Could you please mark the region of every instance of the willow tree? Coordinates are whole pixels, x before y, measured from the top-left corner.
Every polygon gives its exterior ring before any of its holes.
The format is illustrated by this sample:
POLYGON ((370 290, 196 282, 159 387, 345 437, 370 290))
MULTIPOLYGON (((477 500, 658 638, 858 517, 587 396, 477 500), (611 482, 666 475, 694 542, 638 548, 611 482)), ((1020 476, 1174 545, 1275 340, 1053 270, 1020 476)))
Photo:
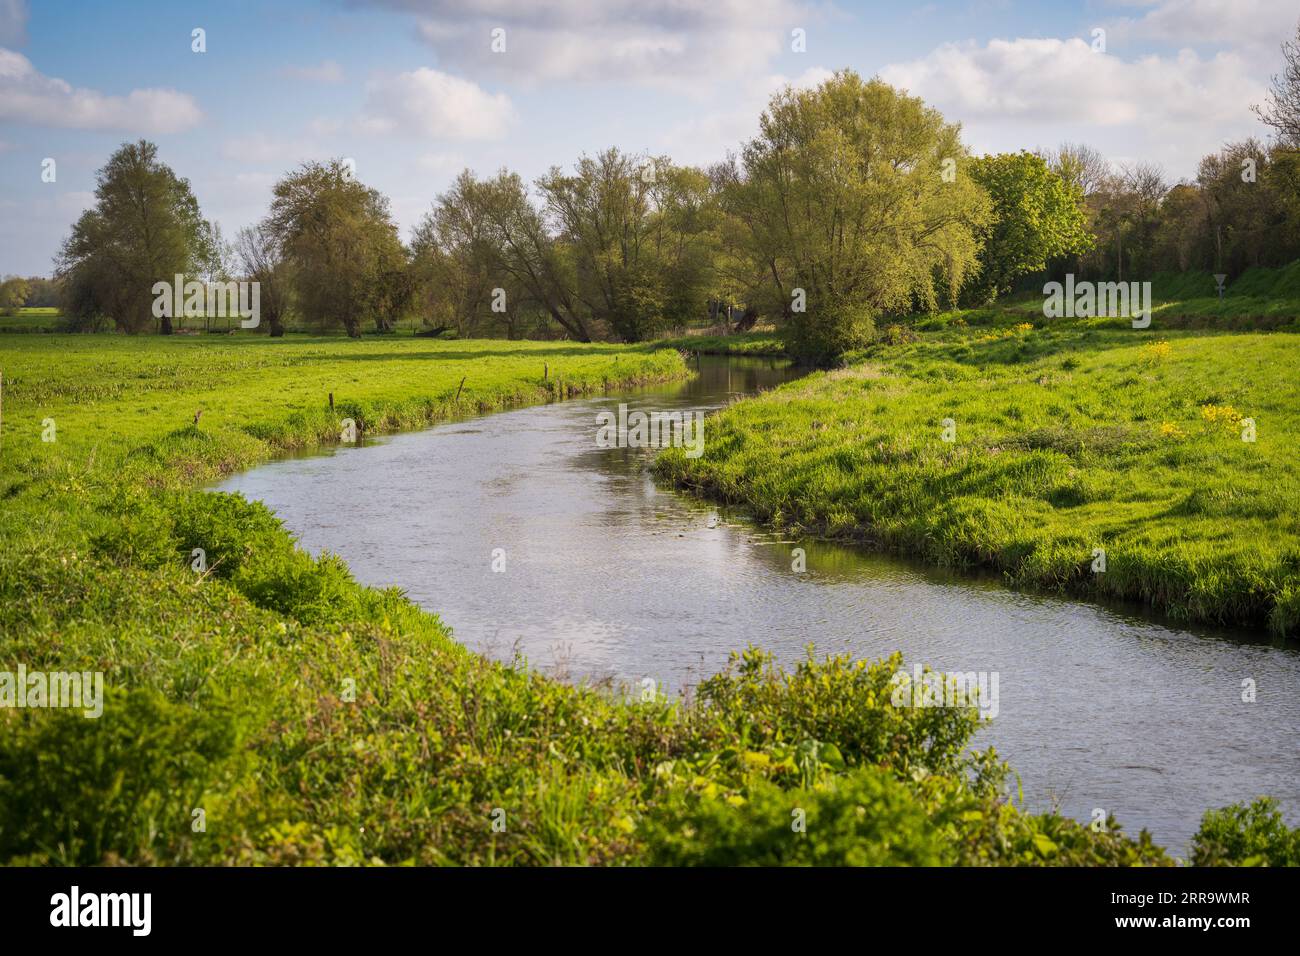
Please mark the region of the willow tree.
MULTIPOLYGON (((60 251, 56 271, 65 292, 64 308, 76 329, 94 329, 106 317, 111 318, 118 329, 135 334, 153 322, 154 282, 172 283, 176 274, 195 274, 214 258, 215 231, 202 215, 189 183, 158 159, 156 144, 143 140, 121 146, 98 172, 94 205, 80 216, 60 251)), ((162 316, 159 329, 164 335, 172 332, 171 319, 162 316)))
POLYGON ((734 250, 744 257, 757 304, 786 317, 793 351, 807 362, 826 363, 870 340, 876 317, 884 312, 932 306, 942 297, 951 300, 977 263, 978 231, 989 218, 989 201, 983 190, 964 173, 968 155, 959 138, 960 126, 946 122, 936 110, 879 80, 864 81, 853 71, 842 71, 813 90, 787 88, 773 96, 761 119, 760 134, 745 146, 740 161, 718 172, 727 213, 739 224, 742 241, 734 250))
POLYGON ((538 219, 533 233, 529 225, 537 217, 517 176, 504 171, 491 178, 481 179, 466 168, 447 191, 441 193, 416 228, 411 242, 412 264, 420 310, 426 323, 436 328, 453 327, 461 337, 504 331, 509 338, 517 338, 524 332, 528 318, 547 312, 544 301, 548 281, 543 261, 547 239, 538 219), (532 241, 525 236, 536 238, 542 248, 529 251, 532 241), (521 244, 511 245, 518 234, 521 244))
POLYGON ((556 167, 537 181, 560 255, 570 263, 571 298, 580 304, 593 322, 602 324, 626 342, 641 341, 704 313, 712 285, 713 229, 712 202, 707 175, 692 168, 675 166, 668 158, 628 154, 611 148, 593 157, 583 155, 570 173, 556 167))
POLYGON ((400 241, 386 197, 358 181, 343 160, 307 163, 275 184, 274 196, 265 226, 286 263, 293 280, 295 302, 303 315, 326 327, 342 326, 350 337, 359 337, 364 320, 373 319, 381 330, 391 326, 393 302, 407 298, 393 293, 402 286, 408 256, 400 241))

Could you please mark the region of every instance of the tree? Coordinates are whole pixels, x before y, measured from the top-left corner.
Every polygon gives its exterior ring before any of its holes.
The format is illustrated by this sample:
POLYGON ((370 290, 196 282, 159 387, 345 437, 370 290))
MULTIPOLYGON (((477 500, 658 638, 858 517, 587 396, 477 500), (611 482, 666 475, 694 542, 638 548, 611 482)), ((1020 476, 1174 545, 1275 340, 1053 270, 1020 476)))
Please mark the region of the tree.
POLYGON ((741 166, 733 162, 719 173, 726 211, 741 225, 743 244, 730 243, 731 250, 744 256, 751 301, 766 311, 779 311, 789 324, 791 347, 802 360, 822 364, 870 340, 876 314, 914 306, 932 307, 943 293, 952 299, 976 264, 977 230, 988 220, 989 202, 983 191, 963 169, 969 160, 956 125, 946 123, 938 112, 878 80, 865 82, 853 71, 842 71, 813 90, 786 89, 774 95, 762 117, 760 134, 745 146, 741 166))
POLYGON ((388 201, 381 193, 360 183, 341 159, 322 163, 306 163, 277 183, 266 227, 290 268, 297 306, 324 327, 342 326, 350 337, 360 337, 363 322, 373 318, 381 331, 392 327, 393 274, 406 270, 408 258, 390 214, 388 201))
MULTIPOLYGON (((173 282, 175 275, 197 271, 212 258, 212 227, 203 219, 188 181, 180 178, 157 158, 157 146, 143 140, 120 147, 97 174, 96 203, 78 219, 57 260, 57 277, 65 285, 65 309, 77 328, 95 327, 109 316, 120 330, 135 333, 147 326, 152 318, 153 284, 159 281, 173 282)), ((163 315, 159 328, 164 335, 172 332, 171 318, 163 315)))
POLYGON ((1100 152, 1087 144, 1065 142, 1054 152, 1049 153, 1044 157, 1052 171, 1070 186, 1078 188, 1086 199, 1096 193, 1110 174, 1110 164, 1100 152))
POLYGON ((1050 169, 1043 158, 1030 152, 986 156, 970 161, 970 177, 986 190, 992 202, 993 216, 983 231, 983 245, 979 254, 980 270, 965 294, 969 300, 982 303, 1012 290, 1018 277, 1045 269, 1052 258, 1076 254, 1090 247, 1092 239, 1086 228, 1082 186, 1070 184, 1050 169))
POLYGON ((267 319, 270 337, 281 337, 284 333, 284 320, 289 310, 292 279, 289 274, 289 267, 277 242, 274 232, 266 221, 255 226, 245 227, 239 231, 233 248, 245 278, 258 284, 260 316, 267 319))
POLYGON ((414 295, 425 322, 435 328, 454 327, 460 336, 503 331, 512 339, 521 333, 525 312, 539 311, 527 289, 505 262, 511 251, 504 246, 494 224, 496 218, 507 216, 521 198, 510 175, 503 172, 496 179, 481 181, 465 169, 447 192, 442 193, 415 229, 411 245, 414 295))
POLYGON ((579 302, 591 321, 606 326, 624 341, 638 342, 666 329, 683 325, 688 318, 704 313, 709 290, 711 249, 715 244, 711 231, 711 200, 708 177, 698 170, 674 166, 667 157, 636 156, 609 149, 594 157, 581 157, 570 175, 555 167, 537 183, 554 229, 558 253, 571 264, 572 300, 579 302))
POLYGON ((37 276, 27 277, 28 293, 24 305, 28 307, 57 307, 60 301, 60 292, 58 284, 53 280, 45 277, 37 276))
POLYGON ((30 293, 30 288, 27 280, 13 275, 0 283, 0 313, 12 316, 25 304, 30 293))
POLYGON ((1274 129, 1281 144, 1293 149, 1300 149, 1300 23, 1297 23, 1295 39, 1284 41, 1281 47, 1285 64, 1282 75, 1273 77, 1267 106, 1255 105, 1253 109, 1263 122, 1274 129))

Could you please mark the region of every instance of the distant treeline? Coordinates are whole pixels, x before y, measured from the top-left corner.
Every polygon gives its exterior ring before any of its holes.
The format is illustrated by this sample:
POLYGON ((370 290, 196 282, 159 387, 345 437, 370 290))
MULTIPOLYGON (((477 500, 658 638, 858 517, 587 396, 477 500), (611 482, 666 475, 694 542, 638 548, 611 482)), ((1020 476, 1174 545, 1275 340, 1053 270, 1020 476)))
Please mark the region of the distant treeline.
POLYGON ((1031 276, 1075 271, 1082 277, 1131 280, 1187 270, 1236 275, 1253 266, 1279 266, 1300 257, 1300 43, 1283 44, 1288 68, 1259 115, 1277 134, 1270 146, 1251 138, 1204 157, 1193 180, 1173 184, 1151 163, 1115 166, 1090 145, 1066 143, 1053 152, 970 156, 956 126, 916 97, 845 70, 811 90, 785 89, 772 97, 755 138, 708 170, 677 165, 670 158, 610 150, 549 171, 530 185, 508 169, 484 177, 466 169, 402 243, 386 197, 359 181, 349 161, 308 162, 276 182, 268 215, 229 241, 203 216, 189 183, 160 161, 152 142, 122 145, 99 173, 95 205, 75 223, 57 261, 58 297, 74 330, 173 331, 172 317, 153 309, 153 285, 178 275, 209 282, 248 280, 260 284, 261 328, 280 336, 290 315, 300 324, 383 333, 414 316, 431 331, 453 329, 461 335, 641 341, 724 315, 769 319, 784 327, 794 354, 822 363, 869 342, 881 317, 990 303, 1031 276))

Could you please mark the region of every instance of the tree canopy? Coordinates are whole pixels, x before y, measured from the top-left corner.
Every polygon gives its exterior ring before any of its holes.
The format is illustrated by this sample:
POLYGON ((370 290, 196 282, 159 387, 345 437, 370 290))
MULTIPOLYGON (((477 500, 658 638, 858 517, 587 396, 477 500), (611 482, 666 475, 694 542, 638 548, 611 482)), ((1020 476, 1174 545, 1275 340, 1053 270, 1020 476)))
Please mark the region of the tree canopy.
MULTIPOLYGON (((62 248, 56 271, 66 290, 65 310, 81 328, 95 328, 109 317, 121 331, 138 332, 152 323, 153 284, 158 281, 172 282, 175 275, 197 271, 214 257, 214 229, 202 216, 188 181, 179 177, 157 157, 157 146, 144 140, 120 147, 98 173, 94 206, 82 214, 62 248)), ((160 332, 172 332, 170 316, 160 318, 160 332)))
POLYGON ((789 321, 795 353, 816 362, 867 343, 876 315, 953 297, 977 263, 978 231, 989 218, 989 201, 969 176, 951 174, 970 160, 954 126, 936 111, 878 80, 864 81, 852 71, 843 71, 813 90, 785 89, 774 96, 762 117, 760 134, 745 146, 739 165, 733 162, 719 172, 726 212, 740 224, 740 240, 732 245, 744 263, 753 296, 789 321))

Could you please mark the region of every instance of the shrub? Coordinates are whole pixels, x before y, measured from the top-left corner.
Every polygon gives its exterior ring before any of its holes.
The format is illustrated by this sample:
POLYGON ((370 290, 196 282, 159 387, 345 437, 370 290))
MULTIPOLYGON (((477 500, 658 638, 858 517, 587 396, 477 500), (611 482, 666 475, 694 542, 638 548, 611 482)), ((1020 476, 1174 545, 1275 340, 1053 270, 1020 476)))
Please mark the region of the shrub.
POLYGON ((1300 828, 1290 830, 1283 821, 1275 800, 1271 798, 1261 798, 1246 806, 1238 804, 1205 813, 1200 829, 1193 837, 1193 865, 1300 866, 1300 828))
POLYGON ((872 342, 875 325, 871 310, 867 306, 826 303, 810 307, 806 312, 792 313, 788 328, 788 346, 793 357, 806 364, 816 366, 829 366, 837 363, 846 352, 865 347, 872 342))

